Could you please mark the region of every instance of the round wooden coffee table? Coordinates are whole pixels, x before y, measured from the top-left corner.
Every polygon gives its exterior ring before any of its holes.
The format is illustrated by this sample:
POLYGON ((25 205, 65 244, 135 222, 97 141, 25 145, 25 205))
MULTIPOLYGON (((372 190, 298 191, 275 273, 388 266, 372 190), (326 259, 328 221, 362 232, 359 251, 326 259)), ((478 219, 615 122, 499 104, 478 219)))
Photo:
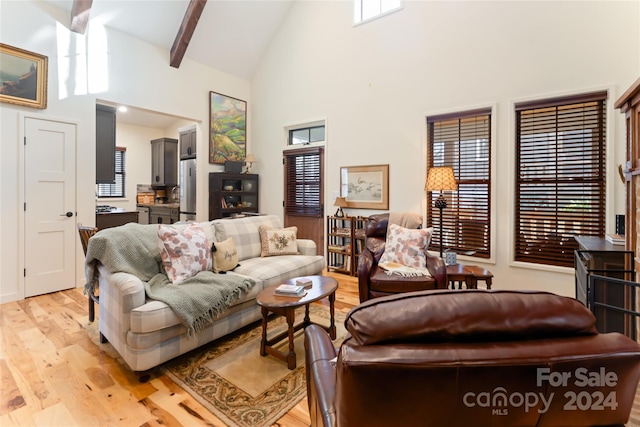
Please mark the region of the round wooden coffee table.
MULTIPOLYGON (((338 287, 338 283, 334 278, 323 276, 304 276, 312 280, 312 286, 306 289, 306 295, 299 297, 281 296, 274 293, 275 285, 263 290, 256 299, 257 304, 261 306, 262 320, 262 337, 260 347, 260 355, 264 356, 268 354, 287 362, 287 366, 291 370, 296 368, 296 359, 294 343, 294 333, 300 329, 312 324, 309 314, 309 303, 328 297, 330 308, 330 327, 323 327, 329 332, 331 339, 336 339, 335 315, 335 292, 338 287), (267 340, 267 330, 268 316, 270 312, 286 317, 288 330, 267 340), (305 315, 303 321, 295 326, 295 309, 305 305, 305 315), (282 353, 273 346, 287 337, 289 341, 288 353, 282 353)), ((295 285, 298 277, 284 282, 286 284, 295 285)))

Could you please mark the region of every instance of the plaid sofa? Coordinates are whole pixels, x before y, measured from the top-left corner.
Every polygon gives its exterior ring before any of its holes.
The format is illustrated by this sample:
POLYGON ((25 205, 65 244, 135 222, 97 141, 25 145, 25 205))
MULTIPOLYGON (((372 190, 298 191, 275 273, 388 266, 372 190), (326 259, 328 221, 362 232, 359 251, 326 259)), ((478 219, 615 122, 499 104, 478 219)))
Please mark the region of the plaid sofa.
POLYGON ((221 219, 201 223, 210 238, 218 242, 232 237, 236 246, 240 265, 231 273, 247 276, 255 280, 256 284, 250 292, 239 300, 222 315, 194 338, 187 338, 186 329, 172 310, 164 303, 146 298, 143 283, 139 278, 131 274, 121 272, 109 273, 103 265, 98 266, 100 295, 99 314, 100 341, 110 343, 133 371, 143 372, 260 319, 260 308, 254 301, 259 292, 268 287, 274 286, 294 277, 321 274, 325 264, 324 256, 316 254, 316 245, 312 240, 297 239, 300 255, 287 255, 271 257, 261 257, 261 243, 258 229, 261 224, 276 228, 282 227, 279 217, 272 214, 235 219, 221 219))

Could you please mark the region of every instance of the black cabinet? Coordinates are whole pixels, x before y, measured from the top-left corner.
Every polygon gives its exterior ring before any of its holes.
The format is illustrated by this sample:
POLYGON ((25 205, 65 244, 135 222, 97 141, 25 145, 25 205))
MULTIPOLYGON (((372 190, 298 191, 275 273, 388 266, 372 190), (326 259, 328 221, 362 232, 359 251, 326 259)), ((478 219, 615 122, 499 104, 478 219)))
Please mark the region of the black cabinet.
POLYGON ((249 213, 258 213, 258 174, 228 173, 209 173, 209 220, 227 217, 237 217, 249 213))
POLYGON ((152 149, 152 170, 151 185, 155 187, 163 186, 165 187, 178 185, 178 140, 169 138, 162 138, 151 141, 152 149))
POLYGON ((115 183, 115 161, 116 139, 116 109, 113 107, 96 104, 96 184, 111 184, 115 183))
POLYGON ((138 211, 127 211, 120 209, 108 212, 104 212, 96 213, 96 227, 99 230, 120 226, 132 222, 138 222, 139 218, 138 211))
POLYGON ((180 132, 179 136, 180 146, 180 159, 188 159, 196 157, 196 131, 195 126, 194 128, 180 132))
POLYGON ((613 245, 602 238, 575 236, 579 249, 575 251, 575 276, 576 298, 592 310, 596 318, 596 327, 600 333, 611 332, 618 332, 629 335, 635 334, 635 326, 629 321, 629 317, 624 314, 623 310, 636 311, 635 302, 635 290, 627 286, 634 276, 633 252, 625 250, 624 246, 613 245))

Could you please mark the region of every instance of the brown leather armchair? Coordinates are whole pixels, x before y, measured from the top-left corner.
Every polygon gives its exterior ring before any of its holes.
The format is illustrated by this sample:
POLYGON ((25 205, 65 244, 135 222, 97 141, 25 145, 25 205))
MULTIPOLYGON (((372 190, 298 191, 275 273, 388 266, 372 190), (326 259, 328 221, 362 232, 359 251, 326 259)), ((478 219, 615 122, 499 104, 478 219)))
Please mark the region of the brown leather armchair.
POLYGON ((473 290, 434 290, 399 294, 370 300, 352 309, 344 322, 348 333, 338 352, 324 329, 313 324, 305 329, 305 355, 307 382, 307 396, 312 426, 366 427, 389 426, 420 427, 465 426, 519 427, 620 425, 628 422, 640 375, 640 344, 618 333, 597 333, 594 315, 575 299, 537 291, 473 290))
POLYGON ((432 256, 426 253, 427 267, 432 277, 418 276, 408 277, 397 275, 387 275, 385 271, 377 265, 384 251, 389 218, 389 213, 369 216, 365 224, 365 241, 364 248, 358 259, 358 278, 360 303, 373 298, 406 292, 435 289, 443 289, 447 287, 446 265, 441 258, 432 256))

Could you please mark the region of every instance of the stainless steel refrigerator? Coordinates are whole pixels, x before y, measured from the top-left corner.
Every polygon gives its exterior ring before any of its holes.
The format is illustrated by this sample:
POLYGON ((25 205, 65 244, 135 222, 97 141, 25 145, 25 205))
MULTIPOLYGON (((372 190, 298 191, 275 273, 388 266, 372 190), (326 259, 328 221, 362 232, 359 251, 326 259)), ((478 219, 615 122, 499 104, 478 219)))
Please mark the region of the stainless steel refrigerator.
POLYGON ((179 175, 180 181, 179 185, 180 197, 180 221, 196 221, 196 159, 180 160, 179 175))

